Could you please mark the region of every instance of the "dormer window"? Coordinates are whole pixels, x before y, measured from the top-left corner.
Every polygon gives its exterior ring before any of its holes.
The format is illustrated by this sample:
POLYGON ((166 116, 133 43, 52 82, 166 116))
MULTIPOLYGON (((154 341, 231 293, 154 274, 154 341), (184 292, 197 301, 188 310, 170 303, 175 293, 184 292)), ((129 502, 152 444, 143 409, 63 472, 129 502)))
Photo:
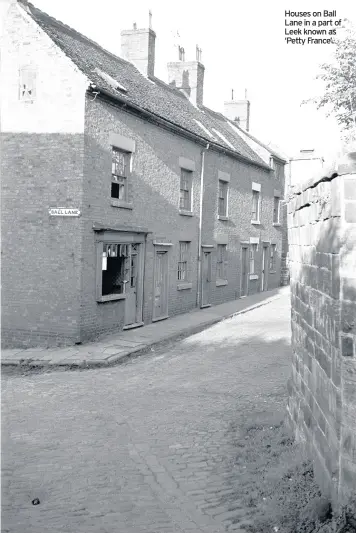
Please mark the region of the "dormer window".
POLYGON ((22 67, 19 72, 19 100, 24 101, 31 102, 35 100, 36 94, 36 70, 32 67, 22 67))

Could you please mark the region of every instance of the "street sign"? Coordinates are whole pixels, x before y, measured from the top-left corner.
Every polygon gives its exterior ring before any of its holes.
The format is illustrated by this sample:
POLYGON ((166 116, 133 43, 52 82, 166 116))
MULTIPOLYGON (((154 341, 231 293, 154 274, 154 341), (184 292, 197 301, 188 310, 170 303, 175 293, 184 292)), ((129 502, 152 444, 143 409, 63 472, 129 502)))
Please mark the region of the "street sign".
POLYGON ((68 208, 59 207, 55 208, 49 208, 49 215, 52 216, 75 217, 81 216, 80 215, 80 210, 76 208, 68 208))

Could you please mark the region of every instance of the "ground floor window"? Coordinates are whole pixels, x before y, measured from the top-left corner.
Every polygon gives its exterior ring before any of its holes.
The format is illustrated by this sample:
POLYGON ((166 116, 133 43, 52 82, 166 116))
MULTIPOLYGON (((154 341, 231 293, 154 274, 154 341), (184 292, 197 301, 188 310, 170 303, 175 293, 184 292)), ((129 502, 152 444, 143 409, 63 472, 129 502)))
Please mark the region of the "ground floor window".
POLYGON ((252 244, 250 244, 250 274, 256 274, 255 270, 256 268, 256 260, 258 249, 258 244, 256 243, 252 244))
POLYGON ((189 244, 191 244, 187 241, 180 241, 179 244, 179 249, 178 272, 178 281, 187 281, 189 276, 188 272, 189 250, 189 244))
POLYGON ((270 271, 275 271, 276 269, 276 254, 277 248, 276 244, 271 244, 270 251, 270 263, 269 267, 270 271))
POLYGON ((227 280, 227 261, 226 257, 227 245, 225 244, 218 244, 217 247, 217 280, 227 280))
POLYGON ((102 270, 102 296, 113 294, 124 294, 125 290, 125 284, 129 281, 130 265, 129 261, 131 244, 125 244, 112 243, 103 245, 102 270))

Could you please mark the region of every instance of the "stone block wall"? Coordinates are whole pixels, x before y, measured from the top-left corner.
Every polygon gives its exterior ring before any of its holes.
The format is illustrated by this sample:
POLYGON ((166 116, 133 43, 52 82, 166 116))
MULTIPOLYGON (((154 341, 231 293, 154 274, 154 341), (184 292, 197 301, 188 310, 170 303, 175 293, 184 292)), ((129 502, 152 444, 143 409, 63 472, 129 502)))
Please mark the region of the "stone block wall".
POLYGON ((348 154, 325 173, 292 189, 288 199, 288 226, 293 360, 289 391, 288 414, 297 439, 303 442, 313 460, 315 476, 324 494, 330 497, 336 507, 353 500, 356 493, 356 264, 356 152, 348 154))

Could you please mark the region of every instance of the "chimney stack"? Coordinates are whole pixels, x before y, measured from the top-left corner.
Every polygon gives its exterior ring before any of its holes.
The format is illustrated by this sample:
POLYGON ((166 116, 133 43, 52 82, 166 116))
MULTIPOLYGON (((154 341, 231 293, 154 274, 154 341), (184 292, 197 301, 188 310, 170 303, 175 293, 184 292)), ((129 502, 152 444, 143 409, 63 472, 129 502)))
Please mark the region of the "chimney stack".
POLYGON ((121 56, 126 60, 134 64, 143 75, 147 77, 154 77, 155 55, 155 45, 156 33, 151 29, 152 21, 152 13, 149 11, 149 25, 148 29, 137 29, 136 22, 133 26, 133 30, 125 30, 121 32, 121 56))
POLYGON ((231 120, 236 122, 240 127, 249 132, 250 120, 250 103, 247 97, 247 90, 245 90, 245 100, 234 100, 234 92, 232 89, 232 97, 231 101, 224 102, 224 112, 225 116, 231 120))
POLYGON ((203 104, 204 74, 205 68, 201 62, 202 50, 196 45, 196 57, 195 61, 185 61, 185 52, 183 47, 178 47, 179 60, 175 62, 171 62, 167 64, 168 72, 168 84, 183 91, 189 96, 192 103, 199 106, 203 104))

